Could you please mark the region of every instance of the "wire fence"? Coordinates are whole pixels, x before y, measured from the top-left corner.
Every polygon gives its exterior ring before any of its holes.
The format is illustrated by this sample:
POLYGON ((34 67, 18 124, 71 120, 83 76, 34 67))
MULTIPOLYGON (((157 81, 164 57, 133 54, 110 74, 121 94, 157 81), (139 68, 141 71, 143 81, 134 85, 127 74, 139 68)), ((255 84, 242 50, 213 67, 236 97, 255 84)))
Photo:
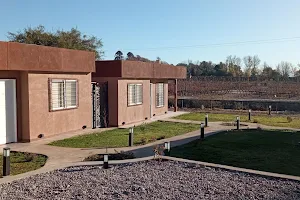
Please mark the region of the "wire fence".
MULTIPOLYGON (((300 77, 295 77, 284 79, 283 78, 275 80, 263 78, 255 77, 251 78, 245 77, 193 77, 183 80, 178 80, 178 96, 181 98, 188 98, 208 100, 240 100, 245 99, 252 100, 256 99, 285 100, 300 100, 300 77)), ((172 96, 174 92, 174 83, 169 81, 169 95, 172 96)))

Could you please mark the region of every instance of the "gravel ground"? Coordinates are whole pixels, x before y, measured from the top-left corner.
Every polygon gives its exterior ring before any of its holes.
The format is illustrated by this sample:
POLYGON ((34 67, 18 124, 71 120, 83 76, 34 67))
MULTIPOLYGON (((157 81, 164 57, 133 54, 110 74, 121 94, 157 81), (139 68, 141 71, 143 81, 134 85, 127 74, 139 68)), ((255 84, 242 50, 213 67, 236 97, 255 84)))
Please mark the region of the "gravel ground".
POLYGON ((99 167, 73 167, 33 176, 7 184, 0 185, 0 199, 102 199, 174 199, 278 199, 300 199, 300 182, 291 181, 279 179, 266 178, 243 173, 233 172, 217 169, 170 161, 160 162, 152 161, 130 164, 118 165, 106 170, 99 167))

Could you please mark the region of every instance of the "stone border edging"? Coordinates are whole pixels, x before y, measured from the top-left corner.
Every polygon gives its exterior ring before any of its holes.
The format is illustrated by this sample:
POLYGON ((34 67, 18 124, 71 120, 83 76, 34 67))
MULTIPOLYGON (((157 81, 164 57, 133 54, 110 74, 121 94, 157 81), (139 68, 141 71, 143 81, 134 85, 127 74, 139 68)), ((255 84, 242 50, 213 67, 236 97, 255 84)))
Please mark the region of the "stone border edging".
MULTIPOLYGON (((183 162, 216 168, 220 168, 222 169, 240 172, 248 173, 256 175, 278 178, 287 179, 296 181, 300 181, 300 176, 287 175, 269 172, 255 170, 249 169, 230 166, 211 163, 191 160, 180 158, 164 156, 160 157, 164 159, 176 161, 183 162)), ((59 167, 49 166, 45 170, 45 166, 38 169, 17 175, 0 178, 0 184, 7 183, 34 175, 50 172, 51 171, 58 170, 69 167, 84 166, 96 166, 103 165, 103 161, 84 161, 86 162, 66 163, 59 167)), ((109 160, 109 164, 113 165, 120 164, 132 163, 150 160, 154 160, 154 155, 152 156, 132 159, 122 160, 109 160)), ((233 131, 237 129, 224 129, 210 132, 205 134, 205 137, 209 137, 209 136, 228 131, 233 131)), ((174 142, 178 140, 169 140, 172 138, 167 138, 162 140, 147 144, 139 147, 141 148, 145 146, 151 146, 157 142, 160 146, 165 141, 174 142)), ((240 131, 241 130, 257 130, 257 128, 241 127, 240 131)), ((261 127, 262 130, 270 130, 267 128, 261 127)), ((289 130, 295 131, 295 129, 284 129, 289 130)), ((278 129, 273 129, 276 130, 278 129)), ((127 150, 130 151, 132 150, 127 150)))
MULTIPOLYGON (((300 181, 300 177, 298 176, 289 175, 276 173, 262 171, 249 169, 230 166, 224 165, 205 162, 199 161, 190 160, 186 159, 167 156, 161 156, 162 159, 165 159, 175 161, 201 165, 201 166, 217 168, 233 171, 246 173, 263 176, 275 178, 287 179, 296 181, 300 181)), ((124 160, 113 160, 109 161, 109 164, 114 165, 119 164, 134 163, 143 161, 154 160, 154 156, 150 156, 148 157, 140 158, 124 160)), ((86 162, 82 162, 76 163, 71 166, 92 166, 103 165, 103 161, 88 161, 86 162)))
POLYGON ((283 174, 262 171, 249 169, 236 167, 218 164, 211 163, 199 161, 190 160, 186 159, 179 158, 166 156, 162 156, 163 159, 166 159, 175 161, 184 162, 192 164, 197 164, 203 166, 217 168, 233 171, 246 173, 263 176, 271 177, 276 178, 287 179, 291 180, 300 181, 300 176, 296 176, 283 174))

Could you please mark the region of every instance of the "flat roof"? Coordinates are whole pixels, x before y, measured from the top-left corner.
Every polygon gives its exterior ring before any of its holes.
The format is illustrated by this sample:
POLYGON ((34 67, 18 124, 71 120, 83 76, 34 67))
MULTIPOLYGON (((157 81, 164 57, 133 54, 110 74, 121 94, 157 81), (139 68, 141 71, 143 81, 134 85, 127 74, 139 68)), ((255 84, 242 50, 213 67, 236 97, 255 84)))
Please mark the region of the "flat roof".
POLYGON ((107 60, 105 61, 96 61, 96 72, 91 74, 94 77, 117 77, 121 78, 140 79, 186 79, 186 67, 182 66, 175 66, 166 64, 162 64, 157 62, 143 62, 139 61, 121 60, 107 60))
POLYGON ((95 54, 94 52, 75 50, 60 48, 51 47, 31 44, 27 44, 11 42, 0 42, 0 70, 7 70, 30 71, 57 72, 95 72, 95 54))

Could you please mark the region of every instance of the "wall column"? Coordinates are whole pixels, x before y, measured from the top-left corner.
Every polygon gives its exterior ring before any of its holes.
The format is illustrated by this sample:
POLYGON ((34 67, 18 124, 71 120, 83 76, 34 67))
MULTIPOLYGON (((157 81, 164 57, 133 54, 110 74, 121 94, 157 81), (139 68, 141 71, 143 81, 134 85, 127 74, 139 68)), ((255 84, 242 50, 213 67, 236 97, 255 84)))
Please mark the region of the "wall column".
POLYGON ((177 104, 178 100, 177 91, 177 79, 174 79, 174 112, 177 112, 178 109, 177 104))

